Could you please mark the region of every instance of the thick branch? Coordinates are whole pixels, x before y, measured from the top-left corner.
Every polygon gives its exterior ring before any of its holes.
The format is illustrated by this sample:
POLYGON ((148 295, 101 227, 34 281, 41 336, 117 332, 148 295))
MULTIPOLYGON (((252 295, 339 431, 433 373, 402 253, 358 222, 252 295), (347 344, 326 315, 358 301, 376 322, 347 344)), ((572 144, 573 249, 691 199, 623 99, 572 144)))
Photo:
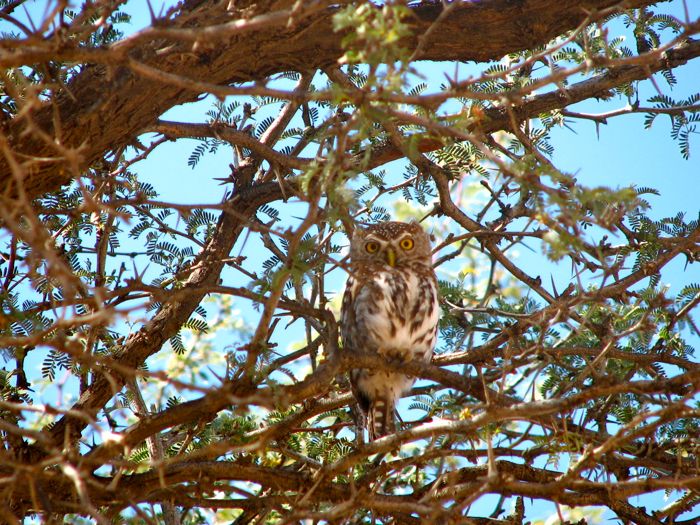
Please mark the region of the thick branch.
MULTIPOLYGON (((280 71, 322 68, 334 64, 342 54, 340 43, 342 35, 332 32, 332 17, 336 8, 328 8, 297 19, 290 25, 275 23, 253 27, 244 34, 220 32, 192 43, 182 40, 180 32, 174 40, 167 39, 167 30, 159 29, 156 40, 144 42, 135 49, 118 44, 111 49, 91 51, 90 59, 99 63, 86 66, 49 104, 29 110, 28 115, 10 121, 3 130, 26 171, 23 184, 30 198, 58 188, 102 156, 127 144, 142 130, 152 125, 160 115, 173 106, 194 100, 199 95, 176 85, 163 85, 135 74, 125 65, 132 59, 167 72, 223 84, 260 79, 280 71), (43 130, 43 139, 31 129, 43 130)), ((493 60, 511 52, 542 45, 554 37, 578 26, 592 13, 618 5, 618 0, 532 0, 525 9, 520 1, 492 0, 487 2, 465 3, 452 9, 449 17, 440 20, 440 29, 431 31, 428 42, 422 42, 422 52, 415 58, 423 60, 493 60)), ((196 26, 205 28, 205 19, 210 26, 227 15, 220 4, 196 3, 192 9, 185 8, 169 27, 196 26)), ((42 50, 0 51, 0 64, 16 66, 55 59, 70 60, 71 47, 57 56, 53 47, 42 50)), ((441 13, 443 3, 431 1, 413 5, 415 34, 406 45, 415 49, 420 35, 424 34, 441 13)), ((8 159, 0 157, 0 185, 10 195, 14 193, 8 159)), ((626 7, 639 7, 652 3, 647 0, 629 0, 626 7)))
POLYGON ((303 169, 309 165, 313 159, 296 158, 282 154, 255 138, 251 134, 223 124, 199 124, 159 120, 150 130, 172 138, 189 138, 208 137, 217 138, 249 149, 270 162, 292 169, 303 169))
MULTIPOLYGON (((483 117, 463 131, 464 135, 477 130, 487 134, 511 128, 512 117, 519 122, 593 98, 608 98, 614 88, 632 82, 642 80, 665 69, 671 69, 684 64, 700 55, 700 40, 691 40, 683 46, 669 50, 657 58, 651 53, 648 60, 641 64, 613 66, 607 72, 575 84, 567 88, 562 88, 520 101, 516 101, 511 105, 487 109, 483 117)), ((392 144, 388 143, 373 151, 367 167, 371 168, 379 166, 403 157, 403 152, 392 144)), ((422 153, 433 151, 444 147, 445 142, 439 138, 427 137, 416 142, 416 150, 422 153)), ((445 127, 445 137, 455 139, 454 130, 445 127)))

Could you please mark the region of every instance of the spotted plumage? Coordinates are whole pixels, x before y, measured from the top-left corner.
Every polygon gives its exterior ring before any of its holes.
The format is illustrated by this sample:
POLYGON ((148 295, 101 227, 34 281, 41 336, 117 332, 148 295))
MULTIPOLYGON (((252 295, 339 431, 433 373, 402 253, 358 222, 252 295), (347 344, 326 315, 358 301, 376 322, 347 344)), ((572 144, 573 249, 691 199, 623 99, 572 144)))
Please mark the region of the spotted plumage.
MULTIPOLYGON (((347 283, 342 305, 341 328, 344 352, 375 352, 389 359, 408 361, 415 359, 427 361, 431 358, 436 339, 438 316, 438 302, 437 281, 431 262, 431 249, 429 237, 418 223, 384 222, 361 229, 357 229, 351 241, 351 275, 347 283)), ((393 432, 395 428, 394 411, 397 400, 411 388, 416 379, 403 374, 377 370, 356 369, 351 371, 350 379, 361 417, 361 423, 367 426, 371 440, 393 432)))

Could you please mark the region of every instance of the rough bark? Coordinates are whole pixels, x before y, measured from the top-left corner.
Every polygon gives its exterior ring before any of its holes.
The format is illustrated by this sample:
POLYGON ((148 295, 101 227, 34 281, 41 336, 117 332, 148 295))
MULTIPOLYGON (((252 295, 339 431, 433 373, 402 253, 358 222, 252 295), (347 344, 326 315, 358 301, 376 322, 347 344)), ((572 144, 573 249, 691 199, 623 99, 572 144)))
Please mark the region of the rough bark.
MULTIPOLYGON (((128 41, 115 44, 112 49, 87 53, 77 49, 62 50, 60 55, 66 59, 73 57, 92 60, 49 103, 5 124, 2 131, 22 168, 13 174, 6 154, 0 157, 0 187, 5 195, 15 194, 14 179, 19 176, 29 199, 57 189, 108 152, 123 148, 170 107, 195 100, 199 93, 174 85, 162 84, 138 75, 127 64, 130 59, 171 73, 220 85, 261 79, 280 71, 320 68, 334 64, 342 54, 341 35, 332 31, 333 6, 296 21, 290 26, 277 22, 225 37, 225 31, 207 36, 205 42, 168 41, 166 28, 201 27, 230 21, 222 6, 205 2, 188 2, 174 20, 153 34, 155 40, 139 37, 137 46, 128 41), (56 141, 43 140, 30 130, 34 125, 56 141), (70 150, 69 160, 63 148, 70 150)), ((615 6, 638 7, 650 4, 649 0, 632 0, 622 3, 612 0, 563 1, 559 0, 534 0, 526 3, 509 0, 459 4, 439 20, 439 30, 432 30, 420 44, 419 39, 441 15, 442 2, 432 1, 413 6, 415 35, 408 44, 409 48, 421 47, 416 58, 434 61, 446 60, 483 61, 497 59, 508 53, 545 44, 550 39, 615 6)), ((54 50, 27 50, 14 53, 3 50, 0 54, 0 64, 6 67, 49 60, 54 50)))

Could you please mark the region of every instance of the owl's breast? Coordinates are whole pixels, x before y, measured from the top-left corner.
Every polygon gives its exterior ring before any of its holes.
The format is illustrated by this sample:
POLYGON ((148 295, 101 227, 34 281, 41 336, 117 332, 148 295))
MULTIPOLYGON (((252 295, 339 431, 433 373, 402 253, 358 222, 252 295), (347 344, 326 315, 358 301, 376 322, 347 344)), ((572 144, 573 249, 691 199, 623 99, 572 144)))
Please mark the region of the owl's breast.
POLYGON ((377 272, 362 284, 356 283, 354 309, 358 340, 361 345, 390 357, 409 359, 429 357, 433 349, 438 318, 437 289, 436 281, 433 272, 418 273, 409 268, 396 268, 377 272))

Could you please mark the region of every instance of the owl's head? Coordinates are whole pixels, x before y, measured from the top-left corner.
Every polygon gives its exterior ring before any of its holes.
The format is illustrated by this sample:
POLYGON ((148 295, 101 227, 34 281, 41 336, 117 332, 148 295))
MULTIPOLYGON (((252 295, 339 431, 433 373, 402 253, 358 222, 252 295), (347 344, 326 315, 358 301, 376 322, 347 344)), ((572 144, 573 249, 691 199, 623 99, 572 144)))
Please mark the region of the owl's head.
POLYGON ((371 225, 364 229, 357 228, 352 238, 350 255, 352 264, 375 262, 379 262, 393 267, 415 262, 431 263, 431 248, 429 236, 418 223, 414 222, 409 223, 390 221, 371 225))

